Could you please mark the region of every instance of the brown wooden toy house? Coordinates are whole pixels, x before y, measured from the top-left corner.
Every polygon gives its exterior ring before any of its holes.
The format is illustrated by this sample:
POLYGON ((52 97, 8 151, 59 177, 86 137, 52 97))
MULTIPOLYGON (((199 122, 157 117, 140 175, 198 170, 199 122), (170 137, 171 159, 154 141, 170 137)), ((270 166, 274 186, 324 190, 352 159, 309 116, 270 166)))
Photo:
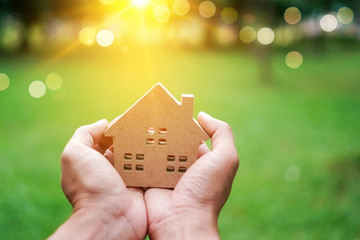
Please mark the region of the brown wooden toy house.
POLYGON ((112 121, 104 135, 113 137, 114 155, 114 164, 116 169, 119 173, 127 186, 144 187, 174 188, 176 184, 181 177, 197 159, 199 143, 208 139, 207 135, 202 129, 193 117, 193 95, 182 95, 182 100, 180 104, 165 88, 162 84, 158 83, 130 108, 122 115, 112 121))

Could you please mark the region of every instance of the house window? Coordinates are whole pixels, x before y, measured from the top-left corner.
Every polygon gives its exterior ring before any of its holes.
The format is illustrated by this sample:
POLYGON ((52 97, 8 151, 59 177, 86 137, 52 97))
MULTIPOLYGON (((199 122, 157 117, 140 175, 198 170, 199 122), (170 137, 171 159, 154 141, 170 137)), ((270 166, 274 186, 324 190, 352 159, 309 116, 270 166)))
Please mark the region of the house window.
POLYGON ((187 162, 187 156, 180 156, 179 159, 180 162, 187 162))
POLYGON ((166 145, 166 139, 159 139, 158 142, 159 145, 166 145))
POLYGON ((153 127, 148 127, 146 130, 147 133, 152 135, 153 134, 155 133, 155 128, 153 127))
POLYGON ((124 164, 124 170, 127 171, 131 171, 132 169, 132 165, 130 164, 124 164))
POLYGON ((137 164, 136 167, 136 171, 139 172, 143 172, 144 170, 144 166, 139 164, 137 164))
POLYGON ((144 154, 136 154, 136 160, 140 160, 140 161, 144 160, 144 154))
POLYGON ((174 173, 175 171, 175 167, 171 166, 167 166, 166 171, 166 172, 170 173, 174 173))
POLYGON ((131 160, 132 158, 132 154, 130 153, 125 153, 124 155, 124 159, 127 160, 131 160))
POLYGON ((180 173, 185 173, 186 171, 186 167, 182 167, 184 166, 180 167, 179 166, 178 171, 180 173))
POLYGON ((159 134, 166 134, 167 132, 167 128, 159 128, 159 134))
POLYGON ((175 160, 175 155, 168 155, 167 157, 167 161, 170 162, 174 162, 175 160))
POLYGON ((147 138, 146 140, 146 144, 149 145, 154 145, 155 141, 154 138, 147 138))

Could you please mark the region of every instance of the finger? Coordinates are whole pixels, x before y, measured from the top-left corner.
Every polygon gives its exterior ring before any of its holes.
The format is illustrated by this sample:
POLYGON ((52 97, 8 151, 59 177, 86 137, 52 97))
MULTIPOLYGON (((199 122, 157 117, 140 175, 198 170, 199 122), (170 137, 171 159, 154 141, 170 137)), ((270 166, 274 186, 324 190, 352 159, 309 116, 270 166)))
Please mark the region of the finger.
POLYGON ((103 138, 103 134, 108 125, 108 124, 107 120, 103 119, 95 123, 78 128, 75 132, 71 140, 69 141, 74 141, 79 142, 91 148, 103 138))
POLYGON ((209 151, 210 153, 210 151, 206 143, 205 142, 201 144, 200 144, 198 152, 198 158, 199 158, 208 153, 209 151))
POLYGON ((224 122, 214 118, 207 114, 203 112, 199 112, 198 119, 201 126, 210 137, 212 142, 212 151, 214 151, 222 154, 232 153, 230 154, 236 153, 236 150, 233 136, 231 128, 228 124, 224 122))
POLYGON ((114 153, 110 150, 109 149, 105 151, 104 157, 114 166, 114 153))

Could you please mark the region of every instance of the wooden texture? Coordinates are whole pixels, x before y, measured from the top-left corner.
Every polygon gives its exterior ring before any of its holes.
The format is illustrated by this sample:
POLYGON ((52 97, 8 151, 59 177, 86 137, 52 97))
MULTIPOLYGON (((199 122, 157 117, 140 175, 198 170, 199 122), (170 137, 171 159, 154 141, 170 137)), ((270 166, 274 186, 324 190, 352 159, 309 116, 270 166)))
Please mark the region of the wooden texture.
POLYGON ((113 137, 114 155, 114 164, 116 169, 119 173, 127 186, 142 187, 174 188, 181 177, 197 159, 199 144, 209 138, 193 117, 193 103, 194 99, 193 95, 182 95, 182 100, 180 104, 165 88, 161 83, 158 83, 139 100, 123 114, 112 121, 104 135, 113 137))

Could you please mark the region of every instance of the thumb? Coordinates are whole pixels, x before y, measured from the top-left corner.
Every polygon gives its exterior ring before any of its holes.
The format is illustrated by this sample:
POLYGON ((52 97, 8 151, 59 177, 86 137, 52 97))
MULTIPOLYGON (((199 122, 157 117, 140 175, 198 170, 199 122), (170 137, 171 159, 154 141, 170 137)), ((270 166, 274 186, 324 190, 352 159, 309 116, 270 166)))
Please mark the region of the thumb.
POLYGON ((108 124, 107 120, 103 119, 95 123, 88 125, 83 126, 77 129, 74 134, 70 141, 73 142, 77 142, 85 145, 89 147, 92 147, 97 143, 103 138, 104 131, 105 131, 108 125, 108 124))

